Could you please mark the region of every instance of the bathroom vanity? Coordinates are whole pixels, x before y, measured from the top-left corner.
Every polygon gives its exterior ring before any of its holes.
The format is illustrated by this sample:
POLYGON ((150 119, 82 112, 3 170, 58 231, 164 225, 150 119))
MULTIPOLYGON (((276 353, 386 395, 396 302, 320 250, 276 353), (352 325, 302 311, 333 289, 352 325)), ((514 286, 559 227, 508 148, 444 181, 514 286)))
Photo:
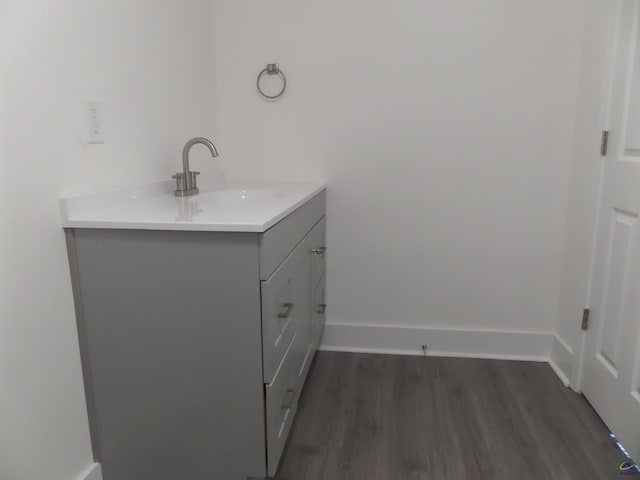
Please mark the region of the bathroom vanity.
POLYGON ((312 184, 248 184, 225 186, 188 198, 175 198, 170 181, 152 186, 60 200, 72 278, 94 457, 102 466, 104 480, 241 480, 274 476, 294 418, 305 379, 323 332, 325 303, 325 186, 312 184))

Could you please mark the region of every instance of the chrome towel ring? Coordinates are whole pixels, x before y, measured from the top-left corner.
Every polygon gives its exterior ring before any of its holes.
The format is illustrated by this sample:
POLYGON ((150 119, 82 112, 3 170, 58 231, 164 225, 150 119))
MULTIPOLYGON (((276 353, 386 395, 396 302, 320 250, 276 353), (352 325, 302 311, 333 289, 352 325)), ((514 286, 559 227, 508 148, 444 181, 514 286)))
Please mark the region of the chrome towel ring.
POLYGON ((282 71, 277 63, 269 64, 259 73, 256 83, 259 94, 265 99, 274 100, 279 98, 286 92, 287 82, 286 77, 282 71), (265 74, 270 75, 279 75, 283 81, 283 85, 281 91, 274 95, 268 95, 262 90, 260 82, 265 74))

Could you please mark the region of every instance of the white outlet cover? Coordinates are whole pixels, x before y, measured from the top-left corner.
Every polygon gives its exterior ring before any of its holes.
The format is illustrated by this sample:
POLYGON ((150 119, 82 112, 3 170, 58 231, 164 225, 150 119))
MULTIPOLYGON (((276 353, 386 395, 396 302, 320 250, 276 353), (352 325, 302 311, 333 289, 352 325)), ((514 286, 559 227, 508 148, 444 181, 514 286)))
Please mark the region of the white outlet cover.
POLYGON ((104 144, 104 136, 102 112, 102 107, 99 102, 86 100, 85 105, 87 120, 87 144, 104 144))

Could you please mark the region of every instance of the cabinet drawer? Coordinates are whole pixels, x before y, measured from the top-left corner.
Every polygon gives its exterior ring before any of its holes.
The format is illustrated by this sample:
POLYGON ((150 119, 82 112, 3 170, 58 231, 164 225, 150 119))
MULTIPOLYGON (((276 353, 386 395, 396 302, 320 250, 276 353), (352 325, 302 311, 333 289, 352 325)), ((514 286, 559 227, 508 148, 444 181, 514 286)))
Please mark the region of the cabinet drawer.
POLYGON ((325 273, 325 262, 326 240, 326 219, 324 218, 320 221, 319 221, 310 233, 310 238, 312 257, 312 289, 316 286, 325 273))
POLYGON ((298 388, 296 394, 298 399, 303 387, 315 353, 317 348, 311 342, 307 341, 308 342, 304 342, 304 347, 298 363, 297 374, 297 382, 298 388))
POLYGON ((261 283, 262 307, 263 373, 264 383, 269 383, 273 380, 276 369, 281 362, 282 358, 292 336, 297 333, 300 338, 294 349, 303 356, 308 348, 302 343, 311 344, 312 300, 311 272, 312 248, 311 234, 308 234, 289 255, 268 280, 261 283))
POLYGON ((259 236, 260 280, 267 280, 276 269, 302 239, 325 214, 325 192, 322 191, 299 208, 259 236))
POLYGON ((262 331, 263 353, 263 377, 264 383, 271 383, 294 334, 296 330, 296 313, 302 306, 296 304, 296 275, 299 253, 297 249, 283 262, 269 280, 261 283, 262 305, 262 331))
POLYGON ((295 353, 294 347, 296 340, 295 334, 290 342, 272 383, 265 386, 266 394, 267 465, 269 477, 274 476, 296 411, 299 393, 298 374, 300 359, 295 353))

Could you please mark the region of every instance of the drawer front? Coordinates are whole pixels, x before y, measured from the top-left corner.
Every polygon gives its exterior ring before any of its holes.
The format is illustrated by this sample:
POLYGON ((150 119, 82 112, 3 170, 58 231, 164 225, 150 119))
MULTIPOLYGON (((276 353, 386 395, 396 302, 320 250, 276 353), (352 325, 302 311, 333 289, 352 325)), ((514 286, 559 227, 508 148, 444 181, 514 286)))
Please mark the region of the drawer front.
POLYGON ((312 345, 317 349, 321 341, 325 323, 326 300, 325 293, 325 277, 323 276, 315 287, 313 295, 312 329, 312 345))
POLYGON ((274 476, 296 412, 300 386, 298 382, 298 376, 300 357, 295 352, 296 334, 290 342, 272 383, 265 386, 266 394, 266 419, 267 441, 267 461, 268 473, 270 477, 274 476))
POLYGON ((260 262, 260 280, 267 280, 276 269, 303 238, 325 214, 325 192, 322 191, 299 208, 290 214, 268 230, 259 236, 260 262))
POLYGON ((297 280, 297 266, 299 262, 299 251, 294 251, 280 266, 268 281, 261 283, 262 303, 262 331, 263 353, 263 377, 264 383, 271 383, 275 377, 276 371, 297 329, 296 318, 300 309, 304 307, 296 302, 297 280))
POLYGON ((298 387, 297 394, 297 398, 299 398, 303 388, 309 369, 316 351, 316 346, 309 342, 304 342, 304 346, 301 357, 300 355, 301 360, 298 365, 297 374, 297 383, 298 387))
POLYGON ((312 259, 312 287, 315 287, 323 276, 325 272, 326 240, 326 218, 323 218, 313 229, 310 234, 312 249, 311 247, 312 259))

